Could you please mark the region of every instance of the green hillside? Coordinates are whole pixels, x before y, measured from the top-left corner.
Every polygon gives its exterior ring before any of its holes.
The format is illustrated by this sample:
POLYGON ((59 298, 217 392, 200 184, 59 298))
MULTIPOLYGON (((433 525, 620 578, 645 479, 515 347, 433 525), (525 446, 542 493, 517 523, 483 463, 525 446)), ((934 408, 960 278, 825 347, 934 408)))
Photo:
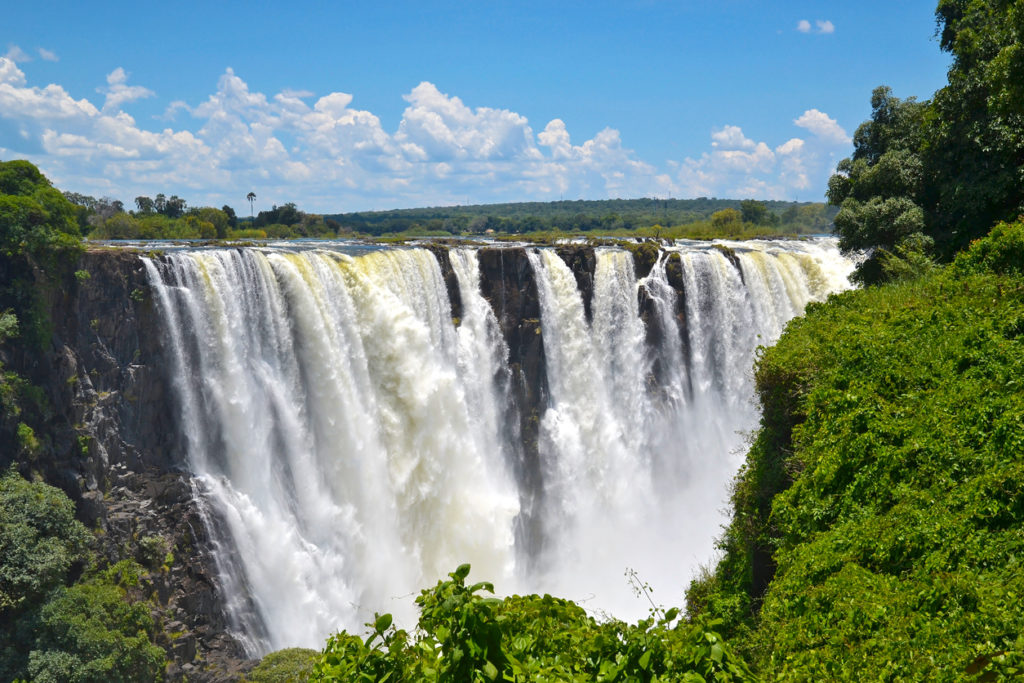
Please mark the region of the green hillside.
POLYGON ((764 675, 789 680, 863 680, 864 671, 879 680, 962 680, 971 672, 1020 673, 1024 655, 1024 387, 1024 222, 1002 225, 948 267, 918 279, 843 294, 809 308, 759 360, 755 380, 764 415, 733 493, 734 518, 720 544, 725 554, 713 573, 694 583, 689 593, 690 616, 709 614, 727 619, 724 630, 764 675))

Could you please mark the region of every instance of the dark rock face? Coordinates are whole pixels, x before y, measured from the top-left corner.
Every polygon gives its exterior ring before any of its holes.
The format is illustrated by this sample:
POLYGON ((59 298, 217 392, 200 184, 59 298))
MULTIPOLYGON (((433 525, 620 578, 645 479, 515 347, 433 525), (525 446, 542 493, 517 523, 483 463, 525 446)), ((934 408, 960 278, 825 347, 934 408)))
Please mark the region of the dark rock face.
POLYGON ((432 244, 425 247, 433 253, 437 260, 444 278, 450 304, 452 318, 458 320, 462 318, 462 309, 461 292, 459 288, 457 277, 452 267, 448 247, 438 244, 432 244))
POLYGON ((517 531, 518 546, 526 557, 533 556, 541 540, 537 516, 544 496, 538 449, 540 419, 548 402, 548 390, 538 291, 532 267, 524 248, 483 248, 478 251, 482 295, 490 304, 498 321, 509 352, 508 362, 511 373, 509 391, 511 403, 505 416, 506 441, 515 448, 515 472, 522 491, 532 492, 529 498, 522 499, 517 531))
MULTIPOLYGON (((674 325, 673 329, 665 329, 661 319, 656 313, 654 300, 645 286, 641 286, 638 291, 639 314, 645 325, 647 349, 664 349, 663 342, 666 334, 679 334, 682 347, 683 355, 682 362, 688 367, 690 363, 690 347, 686 311, 686 291, 680 255, 676 253, 670 253, 665 256, 666 260, 665 265, 666 279, 676 294, 675 310, 673 311, 674 325)), ((679 363, 681 359, 662 358, 660 354, 654 352, 652 366, 652 375, 650 383, 651 387, 661 387, 666 385, 666 365, 674 363, 679 363)), ((647 266, 648 256, 634 252, 635 261, 643 260, 648 274, 653 267, 653 263, 647 266)))
POLYGON ((592 303, 594 288, 594 278, 596 270, 596 256, 593 247, 582 245, 563 245, 555 248, 556 252, 565 262, 573 273, 584 304, 585 315, 588 322, 592 321, 592 303))
MULTIPOLYGON (((33 462, 17 462, 25 475, 32 471, 63 490, 77 505, 78 517, 89 529, 98 529, 97 550, 111 562, 134 557, 150 570, 146 585, 159 606, 153 616, 162 628, 161 642, 171 662, 167 680, 214 681, 235 680, 248 665, 241 647, 228 633, 209 541, 194 498, 177 429, 177 407, 171 392, 168 361, 160 342, 162 331, 139 254, 116 248, 84 252, 76 268, 90 274, 81 280, 70 278, 50 295, 48 300, 53 329, 52 344, 48 350, 5 359, 6 364, 44 390, 50 411, 47 427, 48 447, 33 462)), ((17 459, 13 446, 0 447, 0 467, 17 459)))

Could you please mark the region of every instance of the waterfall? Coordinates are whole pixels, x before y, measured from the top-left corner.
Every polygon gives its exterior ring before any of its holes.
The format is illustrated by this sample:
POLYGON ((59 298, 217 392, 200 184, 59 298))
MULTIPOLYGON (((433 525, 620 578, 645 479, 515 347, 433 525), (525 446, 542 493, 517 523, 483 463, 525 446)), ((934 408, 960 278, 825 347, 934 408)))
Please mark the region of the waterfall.
POLYGON ((847 286, 851 265, 839 255, 833 239, 806 242, 678 243, 663 249, 650 273, 638 279, 630 252, 616 248, 596 249, 590 321, 574 274, 554 249, 529 249, 526 255, 538 290, 547 400, 537 408, 537 444, 519 443, 519 420, 530 417, 513 401, 514 370, 495 306, 483 296, 476 246, 448 250, 449 282, 436 255, 427 249, 390 248, 349 254, 342 250, 270 248, 182 250, 143 260, 161 314, 188 461, 213 539, 232 627, 252 655, 294 645, 319 647, 328 633, 344 628, 356 631, 377 612, 393 612, 400 623, 415 623, 411 596, 464 562, 503 590, 554 592, 628 619, 646 613, 621 575, 628 566, 659 590, 658 600, 678 605, 695 567, 710 559, 743 437, 757 423, 750 372, 755 346, 770 343, 806 304, 847 286), (527 515, 539 531, 539 543, 521 548, 517 528, 527 515), (517 475, 523 457, 536 457, 540 484, 517 475), (461 316, 454 319, 448 289, 456 286, 461 316))

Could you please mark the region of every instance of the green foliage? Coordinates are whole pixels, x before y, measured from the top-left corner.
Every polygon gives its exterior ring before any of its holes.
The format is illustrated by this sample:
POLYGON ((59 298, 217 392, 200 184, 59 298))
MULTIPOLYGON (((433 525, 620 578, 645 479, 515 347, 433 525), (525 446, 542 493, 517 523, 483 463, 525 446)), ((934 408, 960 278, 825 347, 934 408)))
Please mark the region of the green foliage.
POLYGON ((894 253, 904 237, 920 232, 935 240, 935 251, 946 260, 986 233, 995 222, 1013 220, 1024 211, 1024 67, 1024 5, 1002 0, 939 0, 936 13, 941 48, 953 56, 947 83, 928 103, 894 98, 887 87, 876 88, 872 96, 872 118, 854 134, 854 156, 841 162, 829 183, 828 202, 842 207, 835 221, 844 249, 881 249, 857 271, 862 282, 882 281, 891 272, 880 263, 885 252, 894 253))
POLYGON ((836 230, 840 236, 840 247, 846 251, 880 249, 858 267, 855 277, 865 283, 880 282, 887 273, 880 262, 881 258, 904 246, 904 242, 925 230, 925 215, 921 206, 923 187, 923 167, 919 151, 926 106, 912 99, 901 100, 892 96, 889 88, 879 87, 872 94, 872 119, 860 126, 854 135, 854 152, 852 157, 841 161, 829 182, 828 202, 841 207, 835 218, 836 230))
POLYGON ((151 643, 155 629, 150 612, 152 607, 140 591, 141 567, 128 560, 101 571, 92 570, 83 580, 69 585, 69 579, 86 563, 95 560, 87 550, 88 532, 74 517, 74 505, 61 491, 48 485, 24 480, 12 469, 0 478, 0 681, 30 677, 36 681, 115 681, 160 680, 165 664, 164 651, 151 643))
POLYGON ((529 234, 531 240, 557 234, 565 235, 598 234, 607 236, 686 237, 730 237, 829 232, 834 210, 821 204, 772 201, 765 202, 700 198, 685 200, 636 199, 628 200, 533 202, 473 206, 442 207, 328 215, 325 222, 338 224, 338 234, 358 234, 375 236, 398 234, 414 235, 469 234, 529 234), (713 213, 726 209, 740 212, 740 220, 729 223, 727 234, 712 226, 710 219, 713 213), (747 215, 741 212, 746 205, 747 215))
POLYGON ((10 258, 26 254, 38 259, 45 259, 51 251, 75 250, 79 243, 79 229, 75 207, 28 161, 0 162, 0 253, 10 258))
POLYGON ((151 642, 155 629, 148 602, 132 598, 129 591, 139 584, 140 567, 131 561, 123 561, 90 578, 67 588, 61 588, 40 612, 41 633, 29 657, 28 670, 34 680, 60 682, 161 681, 166 660, 164 651, 151 642))
POLYGON ((321 654, 312 649, 296 648, 289 648, 268 654, 247 675, 244 680, 250 683, 304 683, 309 680, 312 674, 314 665, 321 654))
POLYGON ((9 310, 0 312, 0 343, 11 337, 16 337, 19 332, 17 316, 9 310))
POLYGON ((736 231, 741 228, 742 218, 741 212, 731 208, 726 208, 711 215, 710 220, 712 225, 715 230, 723 233, 728 233, 731 231, 736 231))
POLYGON ((693 584, 688 595, 691 613, 723 617, 722 631, 769 676, 783 680, 862 680, 865 674, 887 680, 991 680, 1024 672, 1024 572, 1019 564, 1024 556, 1024 355, 1024 279, 1020 268, 1024 225, 1003 223, 946 269, 928 268, 925 273, 890 285, 836 295, 791 323, 776 346, 761 353, 755 377, 764 415, 733 492, 734 518, 722 540, 723 557, 714 571, 693 584))
POLYGON ((989 272, 1024 276, 1024 219, 1019 219, 1013 223, 998 223, 988 236, 973 242, 968 250, 959 254, 953 264, 954 271, 961 275, 989 272))
POLYGON ((73 562, 82 558, 87 538, 85 528, 74 519, 74 506, 61 491, 45 484, 27 482, 12 469, 0 478, 0 582, 0 617, 11 617, 19 613, 27 606, 38 602, 62 582, 73 562))
POLYGON ((365 639, 343 632, 331 637, 313 669, 312 681, 433 681, 449 683, 496 681, 645 681, 751 681, 755 678, 715 631, 716 622, 676 623, 679 610, 653 610, 651 618, 631 625, 616 621, 599 623, 572 602, 548 596, 483 597, 478 593, 494 591, 490 583, 464 584, 470 568, 464 564, 433 588, 424 590, 416 600, 420 610, 419 627, 414 637, 393 627, 390 615, 378 615, 370 626, 373 632, 365 639))
POLYGON ((1024 11, 1020 3, 1000 0, 940 0, 936 12, 941 47, 953 56, 948 85, 935 93, 933 121, 925 147, 929 167, 935 178, 932 200, 936 204, 932 216, 935 238, 951 254, 984 234, 994 222, 1012 220, 1024 211, 1024 187, 1020 180, 1024 167, 1024 96, 1024 11))
POLYGON ((9 680, 24 675, 28 653, 33 643, 33 631, 38 611, 52 592, 62 586, 73 564, 84 559, 87 531, 74 517, 74 507, 70 500, 56 488, 40 483, 30 483, 19 476, 13 468, 0 478, 0 680, 9 680))

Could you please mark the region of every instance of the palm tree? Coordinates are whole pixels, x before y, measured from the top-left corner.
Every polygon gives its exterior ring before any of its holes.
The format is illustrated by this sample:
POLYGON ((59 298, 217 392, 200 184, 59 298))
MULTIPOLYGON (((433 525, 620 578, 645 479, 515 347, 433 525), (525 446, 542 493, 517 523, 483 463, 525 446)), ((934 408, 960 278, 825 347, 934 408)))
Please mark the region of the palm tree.
POLYGON ((247 200, 248 200, 250 204, 251 224, 250 228, 254 224, 253 211, 253 203, 256 197, 254 192, 250 191, 247 196, 247 200))

